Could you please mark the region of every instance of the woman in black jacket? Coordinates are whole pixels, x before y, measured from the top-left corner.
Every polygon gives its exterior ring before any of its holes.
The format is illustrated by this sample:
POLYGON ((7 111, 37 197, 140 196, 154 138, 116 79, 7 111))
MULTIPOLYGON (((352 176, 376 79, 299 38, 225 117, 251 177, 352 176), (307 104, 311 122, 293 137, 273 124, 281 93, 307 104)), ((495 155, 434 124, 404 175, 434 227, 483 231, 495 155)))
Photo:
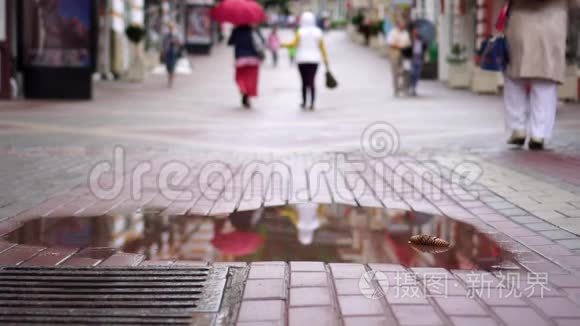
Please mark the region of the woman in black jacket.
POLYGON ((235 63, 236 70, 235 75, 235 79, 242 96, 242 105, 246 108, 251 108, 250 97, 257 96, 257 89, 259 69, 263 55, 263 50, 264 40, 259 31, 248 25, 242 25, 234 28, 228 42, 229 45, 234 47, 235 63))

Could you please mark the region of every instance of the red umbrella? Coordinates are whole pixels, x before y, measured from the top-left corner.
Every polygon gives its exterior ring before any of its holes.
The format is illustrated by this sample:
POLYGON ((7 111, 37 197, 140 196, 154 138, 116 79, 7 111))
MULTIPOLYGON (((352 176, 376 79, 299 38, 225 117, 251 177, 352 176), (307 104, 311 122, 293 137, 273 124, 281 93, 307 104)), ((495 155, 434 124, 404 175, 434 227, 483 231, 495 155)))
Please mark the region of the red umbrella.
POLYGON ((221 251, 221 252, 235 256, 245 256, 255 252, 264 244, 264 238, 258 234, 251 232, 235 231, 227 234, 217 234, 211 241, 212 245, 221 251))
POLYGON ((228 22, 237 25, 252 25, 262 23, 265 19, 265 14, 261 5, 252 0, 224 0, 214 7, 211 11, 211 17, 218 22, 228 22))

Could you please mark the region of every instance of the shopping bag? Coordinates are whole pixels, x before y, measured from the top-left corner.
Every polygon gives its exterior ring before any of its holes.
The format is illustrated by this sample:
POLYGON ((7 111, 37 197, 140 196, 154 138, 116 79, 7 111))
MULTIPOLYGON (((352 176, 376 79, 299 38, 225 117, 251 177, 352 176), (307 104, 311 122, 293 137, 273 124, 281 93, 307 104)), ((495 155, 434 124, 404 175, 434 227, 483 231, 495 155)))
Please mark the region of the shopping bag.
POLYGON ((410 59, 403 59, 402 63, 402 67, 405 72, 409 72, 412 71, 412 60, 410 59))
POLYGON ((327 88, 332 89, 336 88, 338 85, 338 83, 332 73, 328 70, 327 69, 325 76, 326 80, 326 84, 327 88))

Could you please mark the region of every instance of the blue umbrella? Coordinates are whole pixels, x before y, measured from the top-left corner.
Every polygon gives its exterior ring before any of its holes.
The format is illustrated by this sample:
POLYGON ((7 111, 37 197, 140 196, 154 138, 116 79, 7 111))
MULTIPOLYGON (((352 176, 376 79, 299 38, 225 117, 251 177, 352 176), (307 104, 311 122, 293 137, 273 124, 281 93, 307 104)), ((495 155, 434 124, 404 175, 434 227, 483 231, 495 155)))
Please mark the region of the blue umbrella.
POLYGON ((428 44, 432 43, 436 38, 436 29, 433 23, 425 19, 418 19, 413 22, 413 26, 418 29, 418 32, 422 41, 428 44))

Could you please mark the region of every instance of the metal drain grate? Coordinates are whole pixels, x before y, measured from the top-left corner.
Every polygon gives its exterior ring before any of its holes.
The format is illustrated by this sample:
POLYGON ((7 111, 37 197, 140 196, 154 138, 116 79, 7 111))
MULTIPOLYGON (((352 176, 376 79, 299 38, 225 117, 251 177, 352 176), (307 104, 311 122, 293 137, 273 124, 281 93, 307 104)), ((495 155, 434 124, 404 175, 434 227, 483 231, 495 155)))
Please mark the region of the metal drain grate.
POLYGON ((152 267, 143 267, 114 268, 36 267, 8 267, 0 269, 0 324, 58 323, 63 324, 98 324, 102 325, 123 324, 190 324, 194 312, 218 312, 226 283, 227 267, 205 268, 181 267, 170 268, 152 267))

